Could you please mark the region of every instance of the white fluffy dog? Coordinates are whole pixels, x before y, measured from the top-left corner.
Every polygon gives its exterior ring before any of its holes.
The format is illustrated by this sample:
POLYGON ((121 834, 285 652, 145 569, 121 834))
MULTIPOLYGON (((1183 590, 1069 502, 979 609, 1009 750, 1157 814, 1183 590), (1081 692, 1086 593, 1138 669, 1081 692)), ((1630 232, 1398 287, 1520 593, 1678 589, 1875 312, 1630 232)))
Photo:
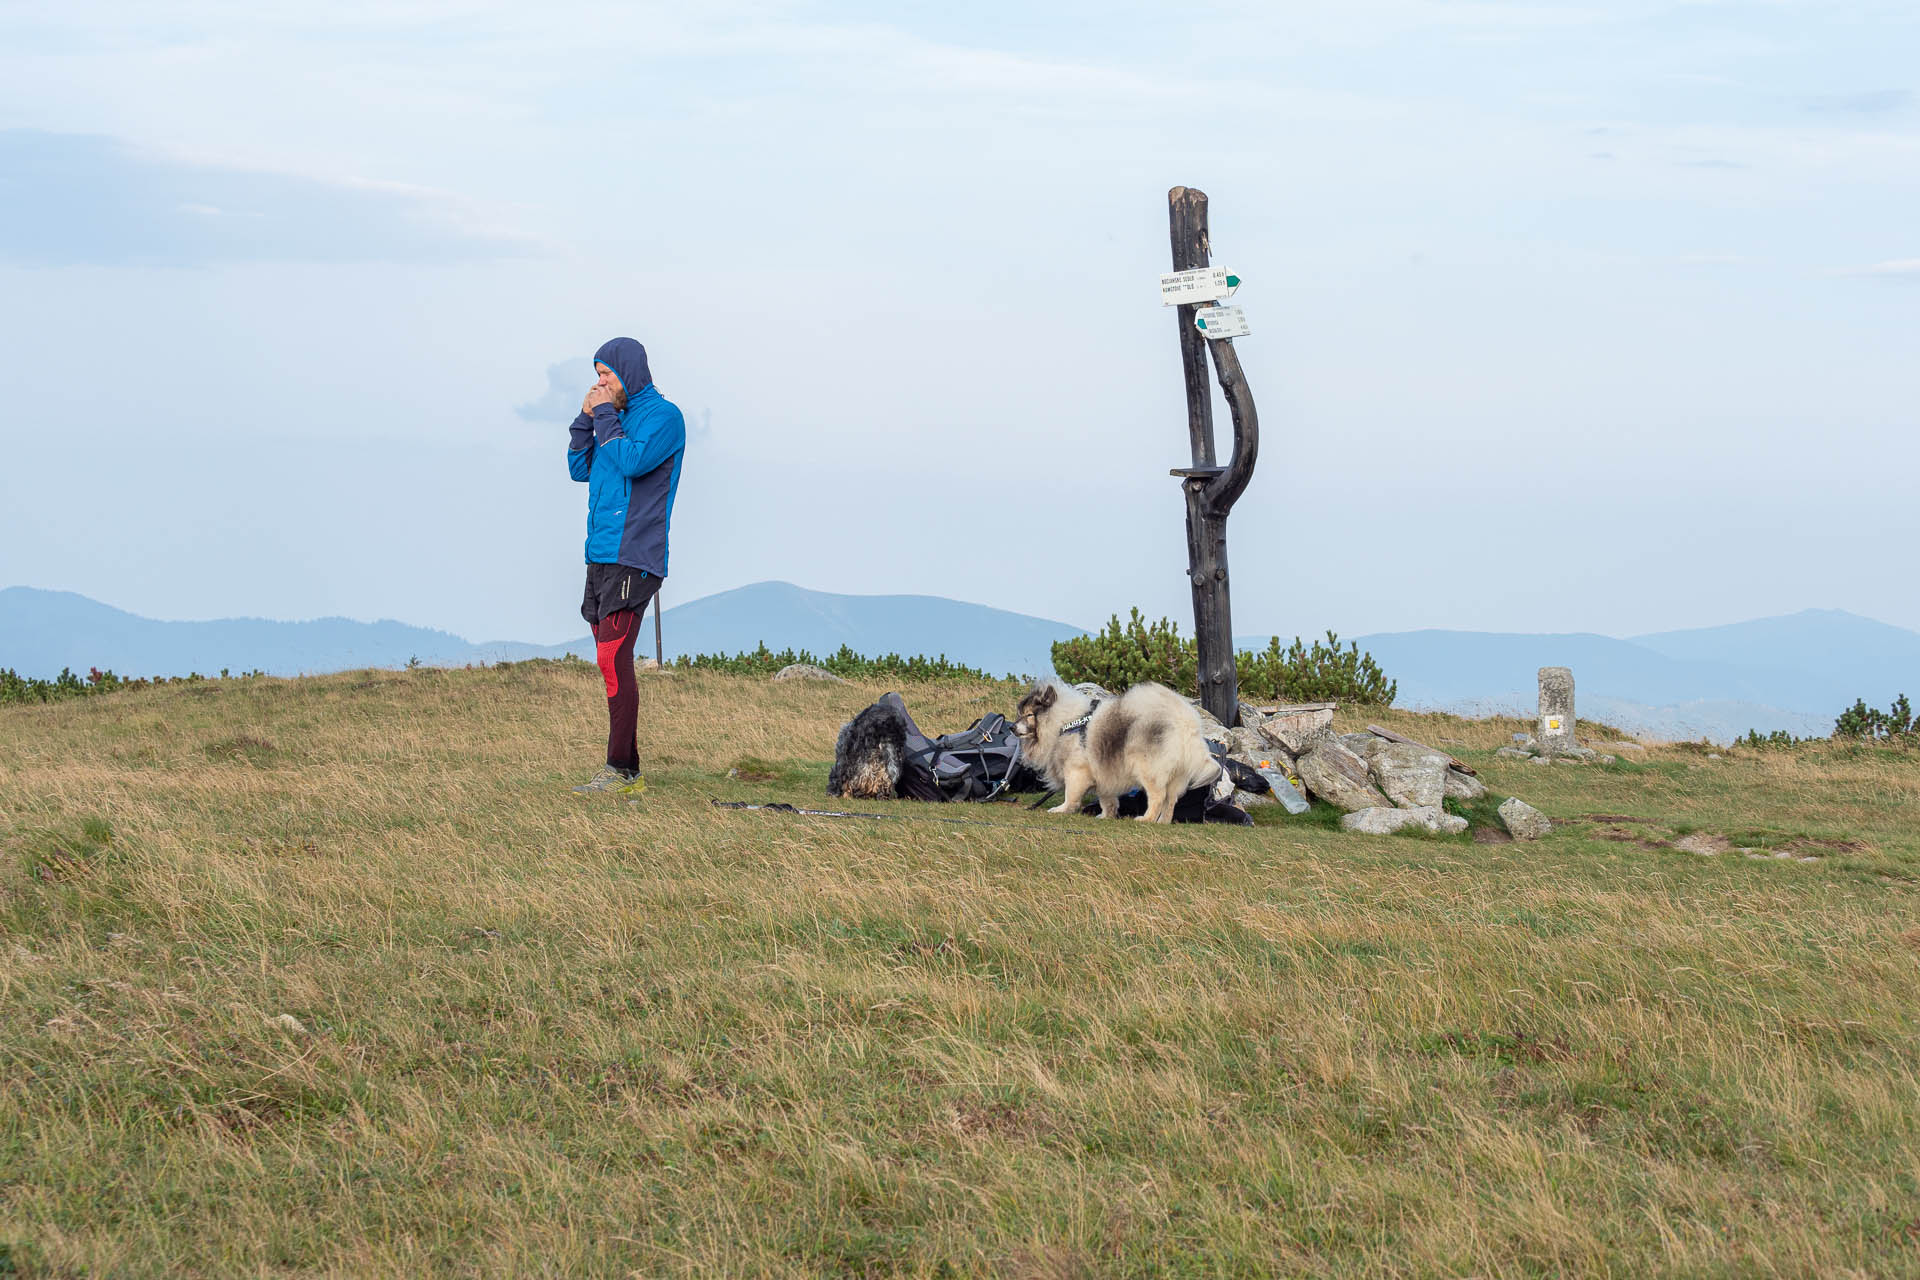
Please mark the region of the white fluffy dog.
POLYGON ((1160 684, 1142 682, 1112 700, 1099 702, 1057 681, 1044 681, 1025 694, 1017 705, 1014 731, 1022 740, 1024 758, 1054 786, 1064 790, 1064 801, 1049 811, 1057 814, 1075 812, 1089 786, 1099 795, 1102 817, 1115 817, 1120 795, 1138 785, 1145 790, 1148 806, 1140 821, 1171 822, 1174 804, 1190 789, 1218 780, 1222 770, 1207 748, 1198 715, 1185 699, 1160 684))

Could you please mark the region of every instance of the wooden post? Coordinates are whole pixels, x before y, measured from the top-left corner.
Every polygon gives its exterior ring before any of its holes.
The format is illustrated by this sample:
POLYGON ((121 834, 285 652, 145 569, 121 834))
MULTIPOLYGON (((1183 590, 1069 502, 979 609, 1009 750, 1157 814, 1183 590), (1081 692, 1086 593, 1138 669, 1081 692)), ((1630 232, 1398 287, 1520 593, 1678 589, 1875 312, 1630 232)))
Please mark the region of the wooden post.
MULTIPOLYGON (((1206 339, 1194 325, 1196 306, 1185 303, 1175 308, 1188 409, 1188 422, 1194 468, 1215 466, 1211 392, 1207 368, 1206 339)), ((1203 268, 1210 265, 1207 198, 1203 192, 1176 186, 1169 193, 1171 242, 1173 269, 1179 271, 1203 268)))
MULTIPOLYGON (((1225 726, 1237 724, 1239 702, 1231 617, 1226 536, 1227 515, 1250 480, 1258 450, 1258 415, 1230 339, 1206 339, 1195 326, 1196 305, 1179 305, 1177 311, 1193 465, 1172 472, 1181 478, 1187 511, 1188 570, 1199 659, 1199 692, 1202 705, 1225 726), (1234 423, 1234 449, 1229 465, 1218 466, 1213 442, 1211 388, 1205 360, 1209 351, 1234 423)), ((1174 270, 1191 270, 1210 266, 1207 196, 1202 192, 1177 185, 1168 192, 1174 270)))

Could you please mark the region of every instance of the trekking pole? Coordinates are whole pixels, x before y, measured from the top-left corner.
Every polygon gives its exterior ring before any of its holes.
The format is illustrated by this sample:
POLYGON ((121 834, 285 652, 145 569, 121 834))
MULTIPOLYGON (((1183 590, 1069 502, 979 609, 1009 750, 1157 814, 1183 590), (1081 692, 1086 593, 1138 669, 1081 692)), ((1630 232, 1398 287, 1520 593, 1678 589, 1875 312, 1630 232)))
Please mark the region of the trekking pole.
MULTIPOLYGON (((1031 826, 975 819, 938 817, 928 814, 908 813, 888 814, 806 808, 783 802, 758 803, 739 801, 729 802, 710 797, 710 804, 716 808, 729 810, 763 812, 797 816, 925 822, 953 825, 971 825, 1033 830, 1031 826)), ((1068 834, 1087 834, 1082 831, 1068 834)))
POLYGON ((656 665, 664 669, 664 657, 662 640, 659 593, 656 591, 654 599, 654 613, 656 648, 656 665))

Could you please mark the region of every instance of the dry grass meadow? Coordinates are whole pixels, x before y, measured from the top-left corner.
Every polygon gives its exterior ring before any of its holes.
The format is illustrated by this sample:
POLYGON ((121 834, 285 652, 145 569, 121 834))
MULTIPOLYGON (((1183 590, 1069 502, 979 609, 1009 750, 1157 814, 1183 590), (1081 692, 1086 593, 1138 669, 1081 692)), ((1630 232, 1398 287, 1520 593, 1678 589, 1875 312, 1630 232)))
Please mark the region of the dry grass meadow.
MULTIPOLYGON (((1920 1275, 1920 758, 1830 745, 1717 759, 1680 747, 1606 768, 1528 766, 1491 755, 1515 724, 1386 713, 1391 725, 1475 762, 1498 797, 1516 793, 1564 823, 1540 844, 1344 835, 1320 812, 1243 829, 1154 827, 1032 814, 1019 806, 859 805, 912 820, 840 820, 714 810, 709 798, 820 802, 836 727, 882 691, 679 672, 642 678, 646 794, 635 804, 566 794, 596 766, 603 695, 590 665, 529 664, 174 686, 0 712, 0 1275, 1228 1276, 1233 1275, 1920 1275)), ((908 687, 920 723, 943 732, 1013 700, 1004 685, 908 687)))

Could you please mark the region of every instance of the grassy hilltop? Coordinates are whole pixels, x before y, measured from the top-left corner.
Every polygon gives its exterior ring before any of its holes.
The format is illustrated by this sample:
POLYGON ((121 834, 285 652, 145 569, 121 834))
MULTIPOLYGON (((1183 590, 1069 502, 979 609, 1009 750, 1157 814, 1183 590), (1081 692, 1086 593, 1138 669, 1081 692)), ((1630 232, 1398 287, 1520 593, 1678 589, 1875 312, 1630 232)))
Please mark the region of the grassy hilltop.
MULTIPOLYGON (((816 819, 713 810, 708 797, 819 802, 837 726, 883 690, 678 672, 641 679, 646 794, 637 805, 564 794, 597 764, 603 690, 591 666, 533 665, 207 682, 0 710, 0 1274, 985 1275, 1920 1274, 1920 758, 1893 750, 1825 745, 1716 759, 1678 747, 1608 768, 1537 767, 1492 756, 1513 725, 1377 712, 1374 718, 1473 762, 1498 798, 1516 793, 1566 824, 1538 845, 1355 835, 1266 808, 1256 829, 1170 828, 1047 817, 1017 807, 856 806, 992 824, 816 819)), ((918 721, 943 732, 1013 700, 1005 687, 948 684, 906 690, 918 721)))

